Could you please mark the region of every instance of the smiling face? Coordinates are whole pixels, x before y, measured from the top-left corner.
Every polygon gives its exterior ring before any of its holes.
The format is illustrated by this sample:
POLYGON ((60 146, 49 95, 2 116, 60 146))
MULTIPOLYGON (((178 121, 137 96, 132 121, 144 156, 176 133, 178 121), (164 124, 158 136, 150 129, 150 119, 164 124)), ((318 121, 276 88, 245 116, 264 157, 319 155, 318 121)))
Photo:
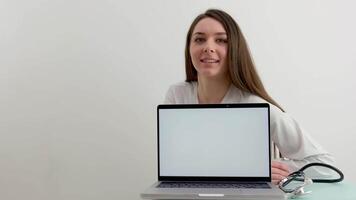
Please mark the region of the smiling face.
POLYGON ((193 31, 189 47, 191 59, 195 69, 198 73, 198 77, 201 76, 208 78, 225 78, 227 74, 228 70, 226 64, 226 59, 228 46, 227 35, 225 30, 221 23, 216 20, 212 18, 206 17, 199 21, 196 25, 193 31))

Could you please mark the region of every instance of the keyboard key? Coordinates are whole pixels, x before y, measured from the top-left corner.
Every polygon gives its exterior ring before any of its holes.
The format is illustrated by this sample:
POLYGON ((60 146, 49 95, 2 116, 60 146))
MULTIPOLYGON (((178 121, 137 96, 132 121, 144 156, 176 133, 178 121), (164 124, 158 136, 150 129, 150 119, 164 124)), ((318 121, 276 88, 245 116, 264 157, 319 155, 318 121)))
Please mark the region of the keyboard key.
POLYGON ((240 188, 238 189, 245 188, 268 189, 271 187, 266 183, 219 183, 198 182, 162 182, 156 187, 161 188, 240 188))

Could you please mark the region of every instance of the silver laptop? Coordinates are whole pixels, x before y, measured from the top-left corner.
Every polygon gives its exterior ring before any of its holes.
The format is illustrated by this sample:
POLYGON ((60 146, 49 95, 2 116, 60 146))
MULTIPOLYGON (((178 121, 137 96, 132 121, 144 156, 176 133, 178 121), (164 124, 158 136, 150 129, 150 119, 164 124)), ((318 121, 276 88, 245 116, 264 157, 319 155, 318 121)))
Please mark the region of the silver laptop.
POLYGON ((271 183, 271 165, 269 115, 269 105, 264 103, 257 104, 227 104, 161 105, 157 106, 158 129, 158 181, 140 195, 145 199, 285 199, 284 193, 271 183))

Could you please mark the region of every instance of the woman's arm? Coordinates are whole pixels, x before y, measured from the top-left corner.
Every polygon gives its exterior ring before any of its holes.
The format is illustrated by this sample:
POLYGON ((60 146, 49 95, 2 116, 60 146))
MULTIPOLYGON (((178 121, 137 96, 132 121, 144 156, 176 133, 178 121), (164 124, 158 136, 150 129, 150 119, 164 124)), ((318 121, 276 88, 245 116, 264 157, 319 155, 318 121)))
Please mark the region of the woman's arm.
POLYGON ((307 164, 313 162, 332 164, 334 163, 334 158, 301 127, 296 121, 286 113, 283 112, 276 107, 271 104, 271 133, 272 139, 279 149, 284 159, 281 159, 281 162, 286 163, 291 171, 295 171, 307 164))

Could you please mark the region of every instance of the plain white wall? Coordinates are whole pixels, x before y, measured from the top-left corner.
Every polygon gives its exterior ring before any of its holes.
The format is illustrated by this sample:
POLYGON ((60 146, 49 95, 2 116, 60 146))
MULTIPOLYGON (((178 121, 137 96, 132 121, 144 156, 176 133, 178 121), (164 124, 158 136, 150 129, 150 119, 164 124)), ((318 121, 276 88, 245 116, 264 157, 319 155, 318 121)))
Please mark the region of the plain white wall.
POLYGON ((162 102, 169 85, 184 80, 184 49, 185 35, 190 24, 196 15, 211 7, 224 9, 238 21, 247 39, 259 72, 270 94, 309 131, 311 135, 336 157, 338 166, 345 172, 346 181, 355 183, 356 177, 354 154, 356 150, 355 143, 356 81, 354 77, 356 65, 356 28, 354 24, 356 3, 352 1, 330 1, 312 0, 290 1, 279 0, 267 1, 250 0, 238 1, 172 1, 56 0, 1 0, 0 6, 0 199, 18 199, 37 200, 139 199, 139 193, 156 179, 156 119, 155 106, 162 102))

